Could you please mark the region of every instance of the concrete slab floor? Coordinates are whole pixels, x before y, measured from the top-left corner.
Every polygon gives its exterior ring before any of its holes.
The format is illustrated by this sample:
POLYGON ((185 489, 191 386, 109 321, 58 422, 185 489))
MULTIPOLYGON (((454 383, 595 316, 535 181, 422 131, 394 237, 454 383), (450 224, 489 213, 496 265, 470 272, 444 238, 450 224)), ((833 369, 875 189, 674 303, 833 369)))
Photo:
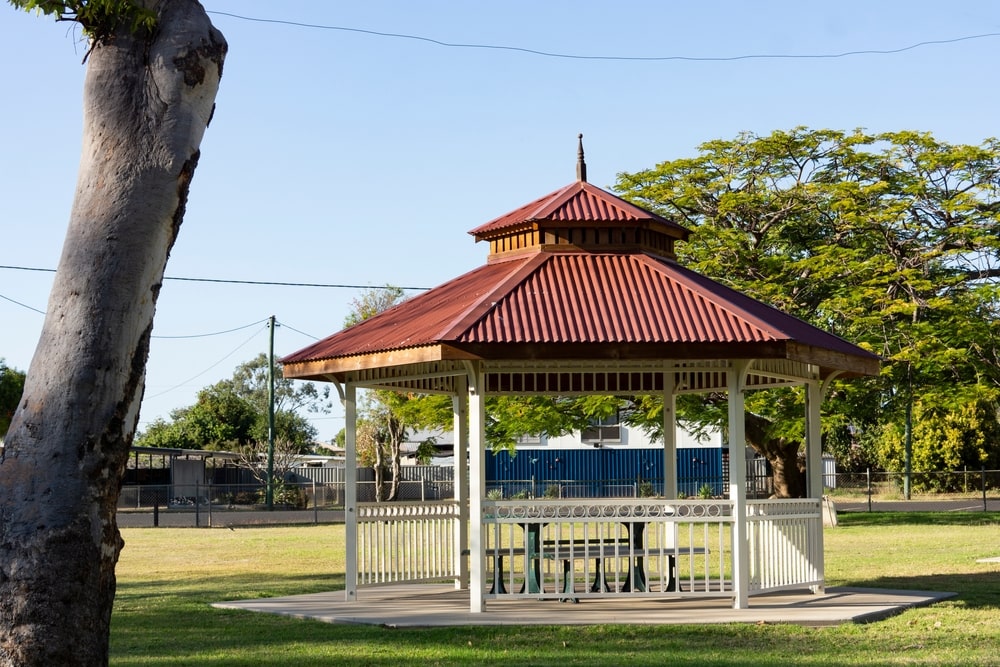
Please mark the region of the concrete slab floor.
POLYGON ((795 591, 751 597, 748 609, 734 610, 729 599, 693 598, 660 599, 641 597, 621 599, 584 599, 577 603, 527 599, 488 601, 483 612, 474 614, 469 611, 469 592, 447 584, 412 584, 362 589, 357 601, 345 601, 343 591, 261 599, 219 602, 213 607, 270 613, 333 623, 369 624, 395 628, 440 626, 654 624, 757 623, 787 623, 814 626, 872 622, 901 612, 909 608, 928 605, 952 597, 956 593, 852 588, 827 588, 824 594, 815 595, 808 591, 795 591))

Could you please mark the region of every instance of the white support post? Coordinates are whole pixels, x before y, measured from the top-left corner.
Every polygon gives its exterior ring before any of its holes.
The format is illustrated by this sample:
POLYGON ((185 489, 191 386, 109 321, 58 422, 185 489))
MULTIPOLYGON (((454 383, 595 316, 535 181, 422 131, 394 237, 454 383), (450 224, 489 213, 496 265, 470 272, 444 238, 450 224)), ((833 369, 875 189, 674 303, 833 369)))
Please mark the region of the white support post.
MULTIPOLYGON (((823 391, 818 379, 806 383, 806 437, 807 471, 808 476, 807 485, 809 497, 819 499, 821 506, 821 517, 823 513, 823 498, 824 484, 822 452, 821 408, 823 391)), ((825 590, 825 563, 823 527, 823 521, 821 520, 812 524, 817 532, 815 539, 810 541, 815 547, 810 549, 809 558, 822 584, 810 587, 814 594, 823 594, 825 590)))
POLYGON ((484 464, 485 444, 485 411, 484 378, 479 362, 472 362, 469 392, 469 476, 470 480, 469 501, 470 528, 469 532, 470 572, 470 613, 481 613, 485 607, 484 590, 484 582, 485 544, 483 530, 482 504, 485 486, 485 468, 484 464))
POLYGON ((733 505, 733 535, 732 540, 734 585, 734 599, 733 606, 736 610, 749 608, 749 552, 747 523, 745 433, 745 407, 744 384, 745 372, 751 362, 745 361, 733 361, 727 373, 728 401, 729 469, 730 480, 729 495, 733 505))
POLYGON ((454 529, 454 542, 456 546, 456 559, 455 570, 458 574, 455 584, 458 590, 469 586, 469 568, 470 558, 463 555, 469 544, 469 503, 468 426, 468 383, 464 376, 456 379, 457 393, 453 400, 454 468, 453 472, 455 501, 458 508, 458 517, 454 529))
POLYGON ((346 553, 345 580, 345 600, 354 602, 357 598, 358 566, 358 527, 357 504, 357 451, 356 440, 357 418, 357 387, 349 382, 345 388, 344 404, 345 410, 345 549, 346 553))
POLYGON ((822 499, 824 486, 823 479, 821 431, 821 414, 822 392, 819 381, 811 381, 806 384, 806 433, 807 483, 808 497, 822 499))
POLYGON ((676 427, 676 410, 675 373, 671 371, 664 373, 663 406, 663 445, 664 449, 663 492, 664 497, 668 499, 676 499, 678 491, 677 468, 676 427))
MULTIPOLYGON (((677 446, 675 377, 675 373, 671 371, 664 374, 663 403, 663 419, 662 426, 663 432, 664 462, 663 477, 664 475, 663 494, 666 499, 676 499, 678 495, 677 464, 677 446)), ((675 547, 678 543, 679 523, 673 523, 672 528, 667 537, 666 546, 675 547)))

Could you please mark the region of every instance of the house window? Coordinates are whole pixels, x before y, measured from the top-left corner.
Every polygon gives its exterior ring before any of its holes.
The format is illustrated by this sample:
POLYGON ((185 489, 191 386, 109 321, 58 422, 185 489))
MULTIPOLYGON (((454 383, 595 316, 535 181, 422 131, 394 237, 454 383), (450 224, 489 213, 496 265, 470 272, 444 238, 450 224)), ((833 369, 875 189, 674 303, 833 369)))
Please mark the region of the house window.
POLYGON ((529 434, 525 434, 520 436, 517 440, 517 444, 524 445, 533 445, 538 446, 543 444, 542 440, 541 435, 535 434, 536 435, 529 434))
POLYGON ((581 436, 582 442, 599 446, 604 443, 612 442, 615 443, 621 442, 621 431, 620 418, 617 410, 615 413, 605 418, 595 419, 591 420, 591 426, 583 430, 581 436))

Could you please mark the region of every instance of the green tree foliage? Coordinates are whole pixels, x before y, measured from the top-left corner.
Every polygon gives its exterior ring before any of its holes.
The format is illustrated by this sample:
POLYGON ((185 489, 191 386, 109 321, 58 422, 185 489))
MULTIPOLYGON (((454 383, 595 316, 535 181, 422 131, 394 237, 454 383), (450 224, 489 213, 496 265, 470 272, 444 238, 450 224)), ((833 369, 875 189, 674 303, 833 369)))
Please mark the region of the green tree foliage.
POLYGON ((143 30, 152 30, 156 24, 156 14, 137 0, 8 0, 14 6, 52 16, 61 21, 73 21, 79 24, 87 35, 98 41, 111 36, 120 25, 128 25, 133 33, 143 30))
POLYGON ((25 373, 7 366, 4 360, 0 357, 0 443, 3 439, 3 435, 7 432, 14 413, 21 398, 25 380, 25 373))
MULTIPOLYGON (((1000 407, 1000 389, 979 385, 958 389, 959 396, 938 396, 929 391, 913 405, 912 468, 916 471, 946 471, 1000 467, 1000 423, 997 418, 1000 407)), ((888 423, 883 425, 878 444, 880 458, 892 469, 901 469, 904 465, 904 427, 897 423, 888 423)), ((919 490, 956 491, 955 477, 919 474, 914 478, 913 487, 919 490)))
MULTIPOLYGON (((961 411, 960 392, 943 390, 948 387, 997 386, 1000 379, 997 309, 998 245, 1000 146, 993 138, 979 146, 951 145, 919 132, 868 133, 797 128, 765 136, 743 133, 734 139, 705 142, 696 157, 666 162, 646 171, 619 175, 617 187, 626 198, 695 229, 690 241, 677 249, 682 264, 882 355, 884 364, 879 378, 838 384, 826 405, 831 418, 825 440, 842 465, 878 463, 877 444, 886 423, 901 423, 908 401, 935 400, 945 411, 961 411)), ((773 462, 791 470, 802 438, 787 425, 801 420, 801 398, 774 398, 771 393, 747 398, 749 443, 773 462)), ((709 397, 716 423, 724 421, 716 397, 709 397)))
POLYGON ((379 288, 374 288, 365 290, 351 302, 351 310, 344 320, 344 327, 347 328, 381 313, 404 301, 406 297, 402 288, 390 285, 379 288))
MULTIPOLYGON (((242 448, 268 440, 268 405, 267 356, 263 354, 238 366, 232 376, 200 391, 196 404, 171 411, 170 420, 158 419, 136 438, 136 444, 141 446, 220 450, 242 448)), ((318 431, 300 412, 325 413, 330 411, 329 387, 318 388, 312 383, 302 383, 281 377, 279 368, 275 369, 275 438, 290 443, 291 450, 300 453, 311 451, 318 431)))
POLYGON ((516 440, 525 435, 540 435, 555 437, 586 428, 592 420, 613 415, 618 408, 625 405, 623 399, 612 397, 587 396, 576 398, 537 396, 502 396, 489 398, 486 404, 486 442, 493 451, 506 450, 516 455, 516 440))

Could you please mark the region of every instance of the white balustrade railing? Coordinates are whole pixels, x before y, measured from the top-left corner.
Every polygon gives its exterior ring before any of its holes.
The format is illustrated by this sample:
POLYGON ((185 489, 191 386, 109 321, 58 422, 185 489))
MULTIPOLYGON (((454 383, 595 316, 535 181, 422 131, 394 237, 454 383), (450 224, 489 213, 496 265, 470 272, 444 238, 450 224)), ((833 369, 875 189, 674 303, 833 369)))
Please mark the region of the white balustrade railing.
POLYGON ((483 569, 489 590, 485 598, 541 598, 572 599, 629 596, 679 597, 731 595, 731 542, 732 504, 726 501, 627 499, 535 500, 483 501, 483 538, 486 550, 483 569))
POLYGON ((817 499, 776 499, 748 501, 748 513, 749 591, 755 593, 823 585, 823 555, 821 501, 817 499))
POLYGON ((358 527, 357 553, 358 559, 358 585, 367 585, 449 579, 457 577, 458 551, 455 542, 455 524, 459 518, 458 505, 453 501, 432 501, 426 502, 359 503, 357 507, 358 527))

